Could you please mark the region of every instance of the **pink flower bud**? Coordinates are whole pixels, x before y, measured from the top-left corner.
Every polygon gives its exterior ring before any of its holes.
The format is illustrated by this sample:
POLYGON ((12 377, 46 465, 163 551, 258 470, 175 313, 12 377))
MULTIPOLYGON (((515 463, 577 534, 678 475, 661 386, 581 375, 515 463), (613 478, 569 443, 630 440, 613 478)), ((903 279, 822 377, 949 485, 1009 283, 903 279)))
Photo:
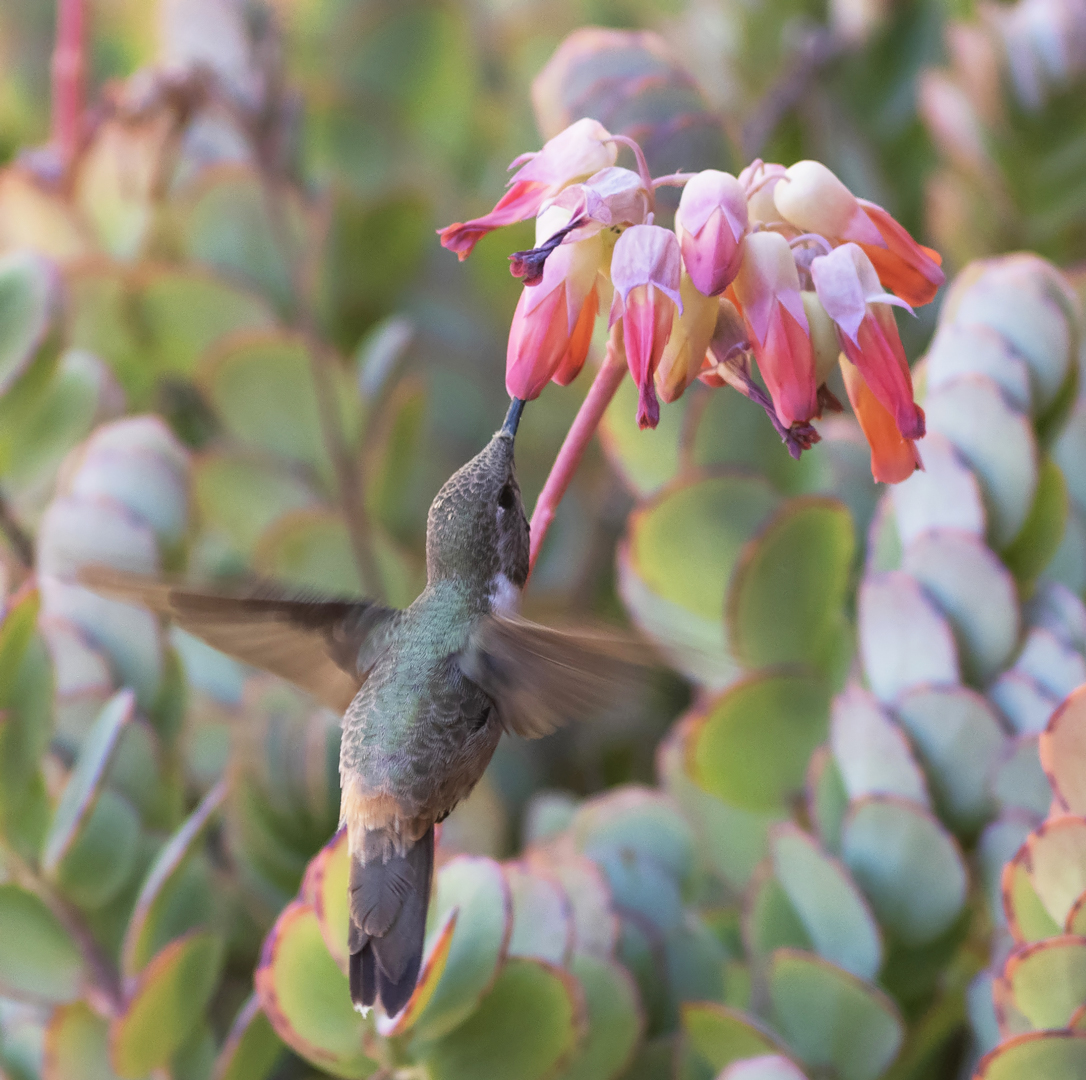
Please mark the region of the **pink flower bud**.
POLYGON ((616 242, 611 263, 611 278, 614 288, 610 325, 622 318, 625 350, 630 371, 639 389, 638 423, 640 427, 655 427, 660 415, 653 380, 671 332, 676 309, 681 312, 683 307, 680 291, 681 255, 677 238, 670 230, 651 225, 634 225, 627 229, 616 242))
POLYGON ((615 162, 618 151, 605 128, 595 120, 584 118, 574 123, 547 142, 540 151, 521 155, 510 165, 510 169, 521 166, 510 182, 509 189, 489 214, 465 223, 455 223, 439 231, 442 246, 456 252, 461 260, 468 257, 480 238, 496 228, 533 217, 546 199, 556 194, 568 185, 588 177, 615 162))
POLYGON ((545 212, 550 207, 563 207, 569 211, 571 220, 588 219, 582 228, 571 234, 570 240, 580 240, 606 227, 644 223, 651 208, 652 198, 639 174, 627 169, 611 166, 600 171, 582 183, 567 187, 545 205, 541 212, 545 212))
POLYGON ((525 287, 515 310, 508 339, 506 385, 510 395, 526 400, 537 398, 552 377, 564 385, 574 378, 584 364, 599 303, 597 283, 604 249, 602 238, 597 236, 575 244, 561 245, 545 263, 540 284, 525 287))
POLYGON ((833 172, 819 162, 806 160, 796 163, 787 169, 783 181, 775 186, 773 194, 775 204, 782 218, 802 231, 820 234, 827 238, 858 241, 879 245, 882 241, 878 231, 864 212, 859 201, 836 176, 833 172))
POLYGON ((798 274, 789 244, 780 234, 769 232, 749 233, 743 242, 742 264, 732 287, 741 309, 758 366, 770 394, 779 420, 787 429, 797 422, 806 422, 818 414, 817 389, 814 372, 814 360, 798 274))
POLYGON ((751 223, 767 224, 780 220, 780 214, 774 203, 773 192, 785 175, 785 168, 778 164, 768 164, 758 161, 742 170, 738 178, 739 182, 748 195, 748 218, 751 223))
POLYGON ((729 285, 737 273, 740 259, 740 242, 748 227, 747 201, 745 191, 736 178, 727 173, 706 169, 691 178, 684 187, 676 215, 676 231, 679 239, 685 267, 698 291, 707 296, 718 295, 729 285))
POLYGON ((810 269, 818 299, 838 328, 842 346, 849 360, 860 372, 873 394, 894 419, 902 438, 915 439, 922 437, 925 429, 923 411, 914 403, 911 374, 890 305, 911 309, 905 301, 884 292, 868 256, 855 244, 844 244, 827 255, 813 259, 810 269))

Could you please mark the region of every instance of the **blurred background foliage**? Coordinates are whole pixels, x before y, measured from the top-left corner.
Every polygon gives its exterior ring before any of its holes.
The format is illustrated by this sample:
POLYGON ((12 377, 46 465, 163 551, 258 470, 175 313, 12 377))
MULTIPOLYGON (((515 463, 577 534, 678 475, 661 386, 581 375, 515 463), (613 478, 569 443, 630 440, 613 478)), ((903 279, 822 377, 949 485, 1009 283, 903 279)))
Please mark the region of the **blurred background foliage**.
MULTIPOLYGON (((1073 0, 974 5, 963 1, 548 0, 388 0, 89 0, 89 107, 78 156, 68 163, 49 145, 53 5, 5 0, 0 12, 0 450, 5 601, 0 660, 0 1069, 14 1080, 347 1076, 660 1077, 957 1077, 1002 1039, 1083 1020, 1019 987, 1005 960, 1017 948, 1076 929, 1077 895, 1050 902, 1024 855, 1016 906, 1003 910, 1001 869, 1046 817, 1053 795, 1037 756, 1038 735, 1058 701, 1085 676, 1086 412, 1077 397, 1081 324, 1074 293, 1086 247, 1086 10, 1073 0), (654 172, 816 157, 943 253, 949 277, 964 269, 919 379, 930 424, 928 471, 888 496, 870 481, 865 443, 847 417, 822 424, 823 444, 794 464, 753 405, 697 386, 642 434, 625 384, 560 511, 526 597, 529 615, 634 620, 674 666, 637 710, 530 745, 505 739, 477 792, 445 825, 423 1000, 394 1029, 351 1014, 342 975, 342 844, 327 844, 338 820, 337 720, 285 685, 247 671, 142 612, 96 599, 72 581, 87 562, 224 579, 245 575, 407 604, 422 586, 425 510, 442 481, 481 446, 502 416, 505 333, 521 286, 508 274, 508 251, 529 246, 530 224, 486 237, 463 267, 437 245, 434 229, 490 208, 512 158, 586 112, 642 141, 654 172), (649 35, 574 37, 536 80, 567 35, 588 24, 649 35), (1035 260, 967 264, 1028 247, 1069 273, 1035 260), (733 1071, 754 1054, 772 1058, 757 1071, 733 1071)), ((518 473, 531 506, 587 385, 584 379, 532 402, 518 435, 518 473)), ((902 327, 911 358, 927 350, 940 305, 902 327)), ((1076 1076, 1073 1058, 989 1074, 1076 1076)), ((1058 971, 1086 971, 1073 947, 1058 971)))

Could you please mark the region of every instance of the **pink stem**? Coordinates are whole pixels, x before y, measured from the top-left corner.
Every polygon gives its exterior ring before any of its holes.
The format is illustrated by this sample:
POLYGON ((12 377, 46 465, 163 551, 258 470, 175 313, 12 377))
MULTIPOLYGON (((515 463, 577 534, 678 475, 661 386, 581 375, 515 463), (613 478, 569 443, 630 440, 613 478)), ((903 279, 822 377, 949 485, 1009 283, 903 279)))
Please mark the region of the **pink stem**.
POLYGON ((627 366, 622 340, 622 325, 620 320, 612 329, 604 361, 565 438, 534 508, 530 526, 530 570, 534 566, 547 532, 554 518, 558 505, 569 486, 586 449, 597 429, 605 411, 621 384, 627 366))
POLYGON ((56 41, 52 58, 52 137, 54 145, 59 149, 66 169, 73 162, 79 147, 83 116, 84 94, 84 21, 83 0, 58 0, 56 41))

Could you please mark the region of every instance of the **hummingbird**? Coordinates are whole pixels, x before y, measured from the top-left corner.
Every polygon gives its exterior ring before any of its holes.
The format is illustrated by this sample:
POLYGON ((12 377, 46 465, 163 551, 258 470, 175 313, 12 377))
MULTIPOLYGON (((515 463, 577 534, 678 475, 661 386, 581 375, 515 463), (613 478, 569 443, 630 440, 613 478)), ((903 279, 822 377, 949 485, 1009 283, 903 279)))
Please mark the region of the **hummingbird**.
POLYGON ((401 611, 372 601, 285 594, 264 587, 245 593, 209 591, 100 567, 83 569, 81 583, 108 597, 149 607, 228 655, 288 679, 343 715, 340 756, 341 826, 347 826, 349 856, 349 989, 354 1006, 364 1013, 379 1000, 387 1016, 396 1015, 410 999, 420 971, 433 872, 435 829, 480 780, 504 732, 537 739, 567 721, 590 718, 614 703, 615 688, 633 686, 644 663, 640 647, 621 635, 590 630, 558 630, 521 618, 516 611, 529 574, 529 531, 514 463, 514 441, 524 402, 514 397, 503 424, 486 446, 443 485, 428 510, 426 541, 427 586, 409 607, 401 611))

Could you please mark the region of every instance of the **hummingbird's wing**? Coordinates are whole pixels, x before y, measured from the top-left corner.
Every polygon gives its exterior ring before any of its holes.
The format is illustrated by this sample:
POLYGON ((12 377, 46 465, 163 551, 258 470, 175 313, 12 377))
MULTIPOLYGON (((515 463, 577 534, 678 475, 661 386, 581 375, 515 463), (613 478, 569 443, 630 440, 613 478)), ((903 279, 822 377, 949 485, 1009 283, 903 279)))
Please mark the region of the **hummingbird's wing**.
POLYGON ((490 615, 481 620, 460 658, 461 670, 493 699, 504 727, 525 738, 538 738, 567 722, 591 718, 614 708, 618 700, 643 688, 648 668, 656 662, 647 648, 639 642, 617 634, 588 630, 558 630, 514 616, 490 615))
POLYGON ((178 626, 238 660, 283 677, 308 692, 328 707, 342 713, 360 688, 381 647, 381 641, 399 612, 365 600, 331 600, 269 591, 221 592, 172 583, 166 580, 121 572, 102 566, 85 567, 78 576, 81 584, 105 597, 148 608, 173 620, 178 626))

